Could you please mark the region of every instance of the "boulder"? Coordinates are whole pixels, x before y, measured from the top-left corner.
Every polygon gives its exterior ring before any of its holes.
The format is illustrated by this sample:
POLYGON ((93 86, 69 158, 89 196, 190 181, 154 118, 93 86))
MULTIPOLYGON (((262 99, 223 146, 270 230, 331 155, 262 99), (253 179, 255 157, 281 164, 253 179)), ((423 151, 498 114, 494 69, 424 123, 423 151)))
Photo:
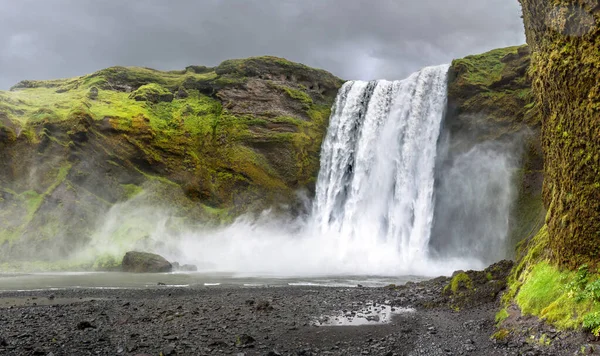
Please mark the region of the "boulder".
POLYGON ((156 254, 144 252, 130 251, 125 254, 122 263, 122 269, 124 272, 145 273, 152 273, 171 272, 173 268, 171 264, 163 257, 156 254))

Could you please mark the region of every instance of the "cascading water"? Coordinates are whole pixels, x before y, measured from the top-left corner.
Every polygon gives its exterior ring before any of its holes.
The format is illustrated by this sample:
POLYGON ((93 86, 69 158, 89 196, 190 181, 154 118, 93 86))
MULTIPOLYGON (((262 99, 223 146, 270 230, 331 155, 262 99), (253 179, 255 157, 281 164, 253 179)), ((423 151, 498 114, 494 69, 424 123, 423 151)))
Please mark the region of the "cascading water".
MULTIPOLYGON (((358 276, 441 275, 459 269, 484 267, 479 257, 450 252, 441 257, 443 246, 449 246, 455 251, 464 251, 454 245, 438 242, 445 237, 436 234, 435 247, 429 252, 434 220, 436 155, 446 102, 448 65, 426 68, 402 81, 348 81, 340 90, 334 106, 327 135, 322 146, 320 171, 311 213, 307 216, 284 219, 266 212, 257 218, 243 216, 227 227, 214 230, 196 231, 174 237, 179 253, 163 252, 167 257, 198 265, 203 271, 230 272, 246 275, 306 276, 325 275, 331 276, 350 275, 358 276)), ((486 236, 469 236, 464 242, 479 239, 485 244, 486 236)), ((482 181, 480 192, 487 197, 488 186, 482 181)), ((455 223, 445 219, 437 219, 438 227, 444 222, 455 223)), ((460 169, 452 177, 459 177, 464 171, 460 169)), ((165 236, 157 236, 156 240, 165 241, 165 236)), ((468 231, 488 231, 484 229, 472 229, 468 231)), ((451 195, 445 194, 446 201, 451 195)))
POLYGON ((324 236, 339 240, 340 255, 344 255, 348 248, 357 244, 368 246, 384 245, 393 252, 399 254, 398 264, 405 266, 427 257, 427 249, 433 218, 434 196, 434 175, 437 142, 446 105, 447 79, 448 65, 426 68, 402 81, 347 82, 339 92, 331 118, 330 125, 321 153, 321 168, 318 180, 313 216, 324 236))

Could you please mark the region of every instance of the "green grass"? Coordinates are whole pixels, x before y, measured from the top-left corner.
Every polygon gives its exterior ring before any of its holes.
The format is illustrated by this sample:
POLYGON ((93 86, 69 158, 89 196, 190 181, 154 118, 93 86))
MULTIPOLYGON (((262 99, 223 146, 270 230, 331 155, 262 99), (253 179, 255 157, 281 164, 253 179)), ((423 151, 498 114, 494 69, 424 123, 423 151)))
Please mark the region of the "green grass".
POLYGON ((509 317, 509 314, 506 308, 502 308, 499 312, 496 313, 495 318, 495 322, 497 323, 501 323, 509 317))
MULTIPOLYGON (((73 208, 94 211, 97 199, 103 207, 132 198, 173 209, 178 218, 187 223, 216 223, 226 221, 247 210, 262 210, 275 202, 286 203, 295 199, 294 190, 313 183, 318 170, 318 154, 335 92, 342 82, 328 73, 274 57, 259 57, 245 60, 227 61, 215 68, 189 67, 185 70, 165 72, 135 67, 114 67, 76 78, 55 80, 22 82, 9 91, 0 91, 0 124, 10 143, 24 144, 8 147, 14 149, 37 150, 36 144, 44 143, 39 150, 41 156, 51 151, 57 168, 44 173, 42 187, 26 183, 10 185, 16 191, 3 206, 0 219, 18 217, 19 221, 7 228, 0 228, 0 244, 8 240, 18 242, 18 236, 27 236, 28 240, 49 242, 52 237, 61 237, 60 213, 73 208), (291 107, 297 115, 281 116, 278 109, 270 113, 234 114, 221 104, 221 94, 230 89, 241 90, 249 80, 261 80, 267 85, 274 82, 281 87, 278 94, 286 107, 291 107), (97 191, 88 186, 79 163, 86 158, 108 167, 92 180, 117 191, 102 198, 96 197, 97 191), (63 181, 69 193, 77 197, 75 202, 54 200, 56 212, 55 222, 39 219, 40 208, 63 181), (72 162, 75 171, 72 183, 67 177, 70 166, 72 162)), ((109 234, 116 247, 124 246, 149 233, 138 228, 143 222, 126 222, 109 234)), ((94 230, 79 220, 64 238, 94 239, 94 230)))
POLYGON ((565 274, 552 267, 547 262, 543 262, 536 265, 524 279, 523 284, 515 300, 524 314, 541 315, 542 311, 561 297, 564 293, 558 286, 566 284, 570 277, 569 274, 565 274))
POLYGON ((447 293, 450 291, 454 294, 460 291, 461 288, 464 288, 468 290, 473 289, 473 283, 470 277, 464 272, 459 272, 452 278, 450 283, 444 288, 444 292, 447 293))
MULTIPOLYGON (((509 280, 509 291, 502 297, 505 303, 515 302, 523 314, 536 316, 546 321, 560 329, 581 329, 586 319, 591 326, 595 315, 600 312, 600 299, 594 294, 599 284, 600 274, 587 272, 587 268, 573 271, 552 265, 547 257, 548 245, 548 231, 545 225, 540 231, 528 244, 520 247, 526 254, 520 259, 520 263, 515 267, 509 280)), ((596 333, 600 330, 595 328, 587 328, 596 333)))
POLYGON ((519 47, 513 47, 503 48, 490 51, 483 54, 467 56, 465 58, 453 60, 452 66, 467 73, 466 77, 467 81, 473 84, 488 86, 501 78, 502 71, 505 67, 504 63, 500 61, 504 57, 509 54, 516 54, 519 47))

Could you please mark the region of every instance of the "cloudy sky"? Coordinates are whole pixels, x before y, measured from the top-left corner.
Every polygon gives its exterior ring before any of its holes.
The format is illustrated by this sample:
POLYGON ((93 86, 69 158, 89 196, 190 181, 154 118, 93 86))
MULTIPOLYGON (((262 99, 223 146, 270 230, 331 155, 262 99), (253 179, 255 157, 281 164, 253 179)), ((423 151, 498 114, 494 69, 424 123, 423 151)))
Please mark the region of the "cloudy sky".
POLYGON ((0 0, 0 89, 6 89, 22 79, 49 79, 81 75, 114 65, 145 66, 163 70, 180 69, 192 64, 213 66, 225 59, 270 54, 325 69, 345 79, 400 79, 423 66, 449 62, 454 58, 499 47, 521 44, 525 42, 518 0, 170 0, 0 0))

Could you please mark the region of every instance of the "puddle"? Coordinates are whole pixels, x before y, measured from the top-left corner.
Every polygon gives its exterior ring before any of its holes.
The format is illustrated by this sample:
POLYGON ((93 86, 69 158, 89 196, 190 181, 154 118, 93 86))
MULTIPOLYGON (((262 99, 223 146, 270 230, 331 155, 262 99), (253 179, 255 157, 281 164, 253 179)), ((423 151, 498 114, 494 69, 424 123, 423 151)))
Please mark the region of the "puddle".
POLYGON ((390 323, 393 316, 398 314, 415 312, 415 310, 410 308, 399 308, 384 304, 380 304, 368 302, 362 308, 358 307, 354 310, 348 310, 335 314, 322 316, 313 322, 313 325, 318 326, 350 326, 373 325, 380 325, 390 323))

